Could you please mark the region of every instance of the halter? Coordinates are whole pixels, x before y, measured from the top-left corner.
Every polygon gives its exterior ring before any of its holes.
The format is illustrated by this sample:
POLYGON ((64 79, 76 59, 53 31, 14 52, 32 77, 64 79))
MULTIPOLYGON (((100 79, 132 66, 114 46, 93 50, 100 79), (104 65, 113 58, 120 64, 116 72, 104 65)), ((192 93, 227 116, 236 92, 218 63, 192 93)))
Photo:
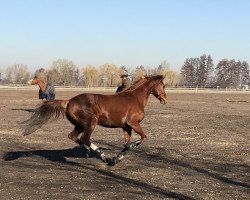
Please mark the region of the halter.
POLYGON ((161 97, 164 93, 165 92, 155 94, 152 92, 152 93, 155 97, 159 99, 164 99, 161 97))

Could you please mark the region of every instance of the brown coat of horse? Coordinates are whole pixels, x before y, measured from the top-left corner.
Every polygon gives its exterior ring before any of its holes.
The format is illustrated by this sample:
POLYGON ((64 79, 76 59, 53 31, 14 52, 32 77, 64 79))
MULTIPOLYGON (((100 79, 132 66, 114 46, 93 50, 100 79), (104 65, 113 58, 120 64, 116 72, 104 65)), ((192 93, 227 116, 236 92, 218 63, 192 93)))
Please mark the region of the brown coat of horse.
MULTIPOLYGON (((165 91, 165 86, 163 82, 164 76, 157 75, 159 76, 150 76, 140 80, 135 83, 130 87, 123 91, 112 95, 94 94, 81 94, 74 97, 69 100, 57 100, 47 101, 37 108, 31 118, 24 122, 26 125, 23 135, 27 135, 33 132, 39 128, 51 118, 60 116, 61 114, 65 114, 67 118, 75 127, 73 131, 67 136, 80 145, 86 145, 95 151, 98 149, 94 144, 90 142, 90 137, 96 126, 97 125, 110 128, 121 128, 131 135, 132 129, 141 137, 140 141, 144 140, 146 136, 141 127, 140 124, 144 117, 144 108, 146 105, 150 95, 153 94, 162 104, 166 104, 167 98, 165 91), (81 138, 77 137, 82 133, 81 138)), ((129 137, 127 141, 131 141, 129 137)))

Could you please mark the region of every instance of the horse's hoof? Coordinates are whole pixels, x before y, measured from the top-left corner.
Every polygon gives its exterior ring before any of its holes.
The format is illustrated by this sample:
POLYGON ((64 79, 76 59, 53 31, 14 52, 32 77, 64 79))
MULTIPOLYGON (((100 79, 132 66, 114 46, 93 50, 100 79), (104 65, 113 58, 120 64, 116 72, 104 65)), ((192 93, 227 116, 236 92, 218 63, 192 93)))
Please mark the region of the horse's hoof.
POLYGON ((124 149, 125 148, 128 148, 128 150, 131 144, 131 142, 127 142, 123 144, 124 149))
POLYGON ((106 157, 105 156, 103 152, 99 157, 105 164, 107 161, 106 157))
POLYGON ((106 162, 108 166, 112 166, 116 165, 119 161, 117 157, 112 157, 114 158, 108 158, 107 157, 106 162))
POLYGON ((121 161, 122 160, 118 158, 120 157, 113 157, 113 165, 115 165, 121 161))
POLYGON ((143 142, 141 140, 137 140, 135 141, 130 143, 129 148, 134 148, 141 144, 143 142))
POLYGON ((103 151, 99 148, 98 147, 95 151, 96 154, 99 159, 101 159, 105 164, 107 161, 107 160, 103 151))
POLYGON ((120 162, 120 159, 117 157, 113 157, 113 161, 114 165, 120 162))

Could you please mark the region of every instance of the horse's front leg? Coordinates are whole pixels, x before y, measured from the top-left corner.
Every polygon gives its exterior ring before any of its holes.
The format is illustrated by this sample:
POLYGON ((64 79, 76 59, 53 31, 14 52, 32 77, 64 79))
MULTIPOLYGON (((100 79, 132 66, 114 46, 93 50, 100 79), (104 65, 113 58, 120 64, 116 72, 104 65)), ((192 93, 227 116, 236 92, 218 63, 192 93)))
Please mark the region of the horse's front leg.
POLYGON ((131 141, 132 127, 127 124, 126 125, 123 129, 124 131, 124 138, 125 140, 124 149, 121 151, 124 152, 139 145, 142 142, 139 142, 139 140, 132 142, 131 141))
POLYGON ((146 137, 146 136, 143 132, 139 124, 136 126, 137 125, 133 125, 133 127, 127 124, 123 130, 125 131, 124 134, 125 141, 124 148, 118 153, 116 157, 113 158, 112 164, 114 165, 121 161, 124 157, 128 150, 129 150, 136 147, 141 144, 141 143, 146 137), (141 140, 138 140, 131 142, 131 137, 132 129, 141 136, 141 140))
POLYGON ((141 140, 137 140, 132 142, 127 142, 124 146, 124 148, 118 153, 116 157, 113 157, 113 160, 112 160, 108 162, 110 165, 114 165, 121 161, 124 157, 125 155, 128 151, 129 150, 130 150, 136 147, 141 144, 141 140))
POLYGON ((140 135, 141 139, 140 140, 141 142, 145 140, 147 137, 144 133, 139 123, 140 122, 131 122, 130 125, 135 132, 140 135))
POLYGON ((147 138, 142 129, 139 123, 137 122, 133 122, 135 123, 131 123, 127 126, 131 128, 126 130, 129 130, 130 136, 131 136, 132 129, 138 134, 142 137, 141 138, 140 140, 135 140, 137 141, 130 142, 130 140, 126 143, 124 148, 120 153, 119 155, 118 153, 118 158, 119 156, 121 157, 120 160, 122 159, 125 154, 129 149, 134 148, 141 144, 141 142, 145 140, 145 138, 147 138))
POLYGON ((126 124, 125 127, 122 128, 124 132, 124 136, 125 144, 129 143, 131 140, 132 128, 130 126, 126 124))

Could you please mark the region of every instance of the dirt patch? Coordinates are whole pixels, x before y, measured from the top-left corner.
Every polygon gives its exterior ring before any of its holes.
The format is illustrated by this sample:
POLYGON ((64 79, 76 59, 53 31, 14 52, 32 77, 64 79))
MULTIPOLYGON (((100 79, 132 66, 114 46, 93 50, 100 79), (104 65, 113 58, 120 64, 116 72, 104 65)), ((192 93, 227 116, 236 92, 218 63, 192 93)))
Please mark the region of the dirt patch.
MULTIPOLYGON (((28 136, 22 136, 18 123, 30 117, 30 109, 34 109, 40 102, 37 98, 38 90, 22 89, 0 89, 0 151, 1 157, 0 172, 0 195, 2 199, 34 199, 38 200, 51 199, 197 199, 249 199, 250 183, 250 150, 249 146, 250 136, 250 93, 222 93, 216 92, 212 93, 178 92, 173 91, 169 92, 169 103, 165 106, 161 105, 152 95, 145 110, 146 114, 142 126, 148 138, 143 144, 128 153, 122 162, 112 167, 104 165, 101 161, 94 158, 85 158, 83 150, 67 138, 68 133, 72 130, 72 126, 65 118, 46 125, 36 132, 28 136)), ((113 156, 122 149, 123 141, 122 130, 97 127, 92 136, 92 142, 103 148, 107 156, 113 156)), ((70 98, 83 92, 79 90, 67 90, 59 89, 56 97, 60 99, 70 98)), ((139 138, 134 133, 134 139, 139 138)))

